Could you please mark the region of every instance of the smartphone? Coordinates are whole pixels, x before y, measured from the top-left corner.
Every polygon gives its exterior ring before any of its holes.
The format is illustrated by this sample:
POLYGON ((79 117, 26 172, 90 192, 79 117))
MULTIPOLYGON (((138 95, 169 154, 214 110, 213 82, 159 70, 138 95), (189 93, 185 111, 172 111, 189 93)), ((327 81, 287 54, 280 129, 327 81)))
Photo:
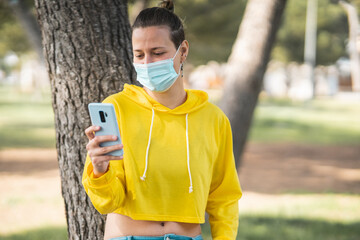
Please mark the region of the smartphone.
MULTIPOLYGON (((102 127, 100 130, 95 132, 95 136, 110 135, 116 135, 118 140, 104 142, 100 144, 101 147, 110 146, 122 143, 121 139, 117 120, 113 104, 109 103, 90 103, 88 106, 89 111, 92 124, 93 125, 102 127)), ((124 155, 123 154, 123 149, 115 150, 104 155, 120 156, 124 155)))

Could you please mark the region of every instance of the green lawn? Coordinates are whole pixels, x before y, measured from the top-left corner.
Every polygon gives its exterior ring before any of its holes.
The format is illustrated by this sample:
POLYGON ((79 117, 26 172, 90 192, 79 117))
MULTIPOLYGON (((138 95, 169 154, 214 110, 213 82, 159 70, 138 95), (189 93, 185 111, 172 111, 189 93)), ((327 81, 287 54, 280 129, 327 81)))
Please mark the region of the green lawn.
POLYGON ((55 142, 54 117, 53 111, 51 106, 50 95, 49 93, 43 95, 43 97, 34 97, 33 95, 20 93, 14 89, 7 87, 0 87, 0 149, 5 148, 55 148, 55 142))
MULTIPOLYGON (((291 219, 278 217, 260 216, 241 216, 239 223, 238 235, 237 240, 305 240, 358 240, 360 236, 360 222, 350 223, 336 223, 320 220, 296 219, 297 218, 291 219)), ((47 228, 42 228, 6 236, 0 236, 0 239, 5 240, 60 240, 67 239, 67 232, 65 227, 51 227, 47 228)), ((205 240, 211 240, 209 225, 202 225, 203 236, 205 240)))
POLYGON ((261 99, 258 106, 255 111, 253 125, 250 134, 250 141, 261 142, 287 142, 328 145, 360 145, 360 102, 354 102, 336 101, 331 99, 323 100, 316 100, 304 103, 294 103, 285 100, 281 101, 277 101, 266 99, 261 99))

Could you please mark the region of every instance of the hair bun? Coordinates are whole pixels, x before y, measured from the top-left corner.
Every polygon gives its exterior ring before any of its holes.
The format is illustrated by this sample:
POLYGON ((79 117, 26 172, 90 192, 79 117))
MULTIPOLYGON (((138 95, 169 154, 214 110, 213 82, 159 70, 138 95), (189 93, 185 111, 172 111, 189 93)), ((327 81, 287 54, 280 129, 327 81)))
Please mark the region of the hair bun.
POLYGON ((170 11, 170 12, 174 12, 174 4, 172 0, 162 0, 159 5, 162 8, 164 8, 170 11))

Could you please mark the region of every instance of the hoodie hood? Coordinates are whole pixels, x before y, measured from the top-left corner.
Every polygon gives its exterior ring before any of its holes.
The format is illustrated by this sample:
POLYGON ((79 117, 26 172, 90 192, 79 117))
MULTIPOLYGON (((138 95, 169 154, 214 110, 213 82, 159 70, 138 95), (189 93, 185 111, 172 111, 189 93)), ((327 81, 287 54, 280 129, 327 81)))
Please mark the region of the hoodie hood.
POLYGON ((126 84, 125 83, 123 93, 127 97, 133 101, 149 109, 153 109, 157 111, 164 112, 177 115, 190 113, 197 110, 205 105, 208 101, 208 96, 206 92, 199 90, 193 90, 185 89, 187 94, 187 98, 185 102, 179 106, 173 109, 168 108, 164 106, 149 96, 143 88, 138 86, 126 84))

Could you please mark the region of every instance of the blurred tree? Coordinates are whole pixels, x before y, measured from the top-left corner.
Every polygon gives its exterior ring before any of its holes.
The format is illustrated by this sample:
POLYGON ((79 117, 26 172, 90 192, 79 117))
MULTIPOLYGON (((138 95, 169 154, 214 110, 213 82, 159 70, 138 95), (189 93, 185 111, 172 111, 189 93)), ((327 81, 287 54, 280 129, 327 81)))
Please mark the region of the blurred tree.
POLYGON ((230 54, 232 45, 237 34, 238 27, 242 19, 247 0, 239 0, 235 1, 231 0, 196 0, 177 0, 175 12, 184 19, 186 30, 186 37, 189 41, 191 50, 188 61, 195 65, 204 64, 211 60, 215 60, 219 62, 226 62, 230 54))
MULTIPOLYGON (((219 62, 226 62, 230 54, 233 41, 236 37, 239 24, 242 18, 247 0, 175 0, 176 7, 175 12, 185 20, 187 38, 190 42, 191 52, 189 56, 188 61, 194 65, 205 64, 210 60, 215 60, 219 62)), ((348 35, 348 27, 346 14, 338 4, 328 4, 337 0, 319 0, 317 43, 317 64, 329 64, 333 63, 340 57, 346 55, 346 46, 348 35)), ((284 20, 279 30, 278 36, 272 54, 272 58, 286 62, 294 61, 302 63, 304 51, 304 41, 306 9, 306 1, 288 0, 287 9, 284 15, 284 20)), ((7 0, 0 0, 0 58, 9 50, 20 53, 30 50, 30 45, 24 33, 9 7, 5 4, 7 0)), ((158 4, 159 0, 129 0, 129 8, 132 10, 136 8, 134 3, 145 1, 148 6, 154 6, 158 4)), ((360 10, 360 0, 350 0, 360 10)), ((33 0, 23 0, 32 9, 33 0)))
POLYGON ((134 22, 136 17, 140 12, 142 10, 148 7, 150 2, 150 0, 133 0, 131 6, 130 4, 131 10, 130 12, 129 10, 129 14, 130 24, 134 24, 132 23, 134 22))
POLYGON ((31 46, 21 26, 18 22, 6 0, 0 0, 0 59, 4 57, 10 51, 14 52, 19 55, 28 51, 31 50, 31 46))
MULTIPOLYGON (((346 50, 345 46, 348 35, 347 19, 346 15, 339 5, 329 4, 330 0, 318 0, 318 8, 317 31, 316 64, 320 64, 325 65, 333 63, 342 56, 346 55, 346 50)), ((281 25, 272 55, 272 58, 285 62, 295 61, 301 63, 303 62, 304 56, 306 5, 307 1, 303 1, 289 0, 286 12, 284 14, 284 20, 281 25)))
POLYGON ((56 142, 62 187, 62 195, 64 199, 69 239, 103 239, 104 222, 100 214, 94 209, 81 184, 83 165, 85 161, 87 139, 84 133, 84 129, 91 125, 87 108, 88 103, 101 101, 107 96, 122 90, 124 83, 134 83, 135 75, 132 64, 131 32, 128 17, 126 1, 116 1, 68 0, 57 1, 37 0, 35 2, 42 33, 46 62, 51 84, 52 96, 52 103, 55 116, 56 142))
POLYGON ((41 33, 37 22, 34 16, 30 11, 32 4, 25 2, 27 1, 21 0, 23 1, 15 0, 7 0, 8 4, 12 9, 18 21, 22 26, 24 31, 25 31, 27 38, 35 51, 41 63, 44 63, 42 48, 41 33))
POLYGON ((242 155, 251 123, 254 109, 257 103, 259 93, 262 87, 263 78, 277 31, 280 25, 280 21, 286 4, 286 0, 269 0, 265 1, 259 0, 249 0, 247 4, 244 16, 228 62, 228 69, 226 75, 225 88, 223 98, 220 105, 229 118, 232 126, 235 159, 238 167, 240 164, 242 155))
POLYGON ((345 1, 340 0, 339 3, 345 10, 347 12, 349 24, 349 46, 348 48, 350 57, 351 65, 351 69, 352 89, 355 91, 360 92, 360 78, 359 51, 358 40, 360 36, 359 27, 359 23, 357 11, 354 5, 345 1))

